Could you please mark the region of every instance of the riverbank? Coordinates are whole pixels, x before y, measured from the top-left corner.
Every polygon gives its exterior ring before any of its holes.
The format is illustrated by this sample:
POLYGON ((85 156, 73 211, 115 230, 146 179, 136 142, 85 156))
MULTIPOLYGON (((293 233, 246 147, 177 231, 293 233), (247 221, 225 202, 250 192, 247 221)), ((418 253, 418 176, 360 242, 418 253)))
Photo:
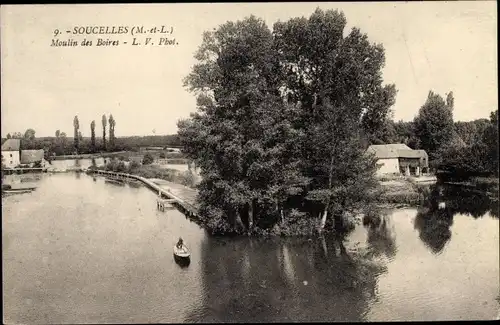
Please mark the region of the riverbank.
MULTIPOLYGON (((366 207, 361 211, 352 211, 341 218, 341 229, 335 229, 333 221, 328 218, 327 223, 321 233, 342 232, 347 232, 353 229, 356 224, 362 222, 364 214, 375 215, 379 210, 383 210, 413 206, 417 206, 422 203, 428 191, 429 186, 420 184, 403 179, 397 179, 400 181, 381 182, 384 189, 382 195, 377 203, 371 205, 370 208, 366 207)), ((180 185, 191 189, 195 189, 199 178, 190 171, 182 171, 171 169, 165 166, 153 165, 148 165, 126 164, 124 161, 114 160, 104 166, 98 167, 91 167, 91 169, 121 173, 142 177, 151 180, 157 179, 180 185)), ((266 237, 283 236, 287 237, 306 236, 310 236, 318 233, 318 222, 320 221, 315 218, 306 218, 303 220, 298 220, 293 212, 288 213, 286 218, 282 221, 269 228, 261 228, 255 223, 251 230, 247 229, 244 231, 230 231, 228 230, 221 234, 218 233, 213 235, 231 235, 246 234, 258 237, 261 236, 266 237)), ((198 215, 194 221, 209 230, 212 229, 213 220, 202 215, 198 215)))
POLYGON ((170 152, 167 150, 157 150, 141 151, 137 151, 125 150, 127 151, 106 152, 92 153, 72 155, 63 155, 55 156, 51 157, 51 160, 69 160, 82 159, 105 158, 117 158, 124 161, 129 161, 131 157, 142 157, 147 154, 151 155, 155 159, 167 159, 169 163, 176 164, 186 163, 187 161, 183 153, 177 152, 170 152))
MULTIPOLYGON (((412 183, 411 180, 402 179, 398 182, 382 182, 384 187, 383 194, 376 202, 361 207, 357 210, 344 213, 339 220, 334 220, 330 217, 321 233, 325 234, 332 233, 339 235, 349 232, 355 228, 356 224, 379 224, 383 216, 394 210, 435 206, 447 196, 452 197, 461 204, 446 202, 447 210, 479 214, 472 210, 470 206, 477 206, 484 214, 489 210, 492 216, 498 216, 498 212, 484 194, 480 195, 474 194, 467 189, 455 188, 446 186, 439 191, 439 197, 436 196, 437 192, 431 186, 412 183)), ((147 185, 151 182, 159 186, 166 185, 166 195, 172 194, 196 207, 196 213, 186 214, 187 218, 209 231, 212 230, 214 220, 199 210, 197 199, 197 191, 191 188, 181 184, 182 180, 179 176, 184 173, 177 171, 170 171, 154 166, 148 165, 130 169, 132 173, 125 168, 121 169, 116 167, 124 164, 120 163, 108 165, 107 168, 91 168, 117 173, 117 177, 129 175, 142 178, 147 185), (186 196, 187 192, 191 193, 186 196)), ((252 237, 309 237, 318 235, 319 218, 302 218, 298 215, 304 212, 288 211, 284 219, 264 229, 255 224, 251 229, 232 230, 228 228, 221 232, 211 233, 216 236, 233 236, 248 235, 252 237)))
POLYGON ((128 152, 126 151, 119 151, 117 152, 113 152, 93 153, 85 154, 69 155, 65 155, 53 156, 52 155, 51 160, 65 160, 82 159, 103 158, 114 157, 120 155, 126 154, 128 152))
POLYGON ((399 179, 381 180, 380 184, 381 184, 383 191, 379 201, 382 204, 414 206, 420 205, 430 192, 430 188, 435 182, 418 182, 409 178, 397 178, 399 179))
MULTIPOLYGON (((181 172, 177 170, 167 169, 153 165, 127 166, 122 162, 113 161, 105 166, 99 167, 90 167, 88 172, 100 171, 117 173, 118 177, 126 175, 140 177, 142 181, 147 183, 151 182, 161 187, 165 181, 172 184, 167 184, 167 188, 162 188, 169 193, 176 195, 180 200, 185 201, 189 204, 195 206, 195 211, 199 210, 196 202, 197 192, 192 190, 195 189, 196 176, 189 171, 181 172), (188 192, 193 194, 185 196, 188 192)), ((254 237, 304 237, 313 236, 318 234, 318 220, 309 218, 307 222, 297 222, 292 212, 282 223, 277 224, 271 228, 261 228, 256 225, 250 230, 242 231, 227 229, 223 232, 212 233, 212 235, 232 236, 247 235, 254 237)), ((354 228, 356 224, 360 222, 362 217, 362 212, 347 215, 343 217, 343 227, 342 232, 348 232, 354 228)), ((197 213, 186 215, 189 219, 205 229, 211 232, 213 220, 203 215, 197 213)), ((340 231, 333 229, 330 220, 322 232, 324 234, 340 231)))
POLYGON ((157 165, 137 165, 131 164, 127 166, 123 163, 118 162, 118 163, 109 164, 99 167, 92 167, 88 169, 93 169, 125 173, 150 179, 159 179, 182 185, 191 188, 195 188, 197 180, 195 175, 192 174, 189 170, 185 171, 181 171, 157 165))

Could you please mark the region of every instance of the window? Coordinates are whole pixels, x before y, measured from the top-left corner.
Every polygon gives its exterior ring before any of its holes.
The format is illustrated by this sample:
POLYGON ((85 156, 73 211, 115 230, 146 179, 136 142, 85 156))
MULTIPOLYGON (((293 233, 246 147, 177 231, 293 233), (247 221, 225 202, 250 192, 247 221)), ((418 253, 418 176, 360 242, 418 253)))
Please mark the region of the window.
POLYGON ((11 157, 13 157, 11 153, 10 156, 11 157))

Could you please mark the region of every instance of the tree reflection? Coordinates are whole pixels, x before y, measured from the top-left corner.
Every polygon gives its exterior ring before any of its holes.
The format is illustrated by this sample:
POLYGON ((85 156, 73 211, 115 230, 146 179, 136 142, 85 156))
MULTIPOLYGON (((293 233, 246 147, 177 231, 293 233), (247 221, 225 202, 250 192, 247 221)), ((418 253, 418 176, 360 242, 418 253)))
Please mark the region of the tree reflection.
POLYGON ((414 225, 416 229, 420 232, 420 238, 433 252, 437 254, 441 252, 451 238, 451 232, 450 228, 453 223, 454 216, 458 214, 463 215, 470 216, 474 218, 481 218, 489 213, 494 217, 498 217, 498 201, 491 197, 486 192, 459 186, 445 185, 438 184, 432 188, 429 196, 426 200, 424 205, 418 210, 414 225))
POLYGON ((498 197, 496 200, 492 201, 492 206, 491 213, 490 211, 492 217, 497 218, 499 218, 499 204, 498 197))
POLYGON ((228 241, 212 238, 206 238, 203 244, 201 260, 204 301, 201 314, 198 306, 185 320, 189 322, 225 322, 268 321, 272 322, 287 321, 364 321, 366 314, 375 295, 378 276, 386 270, 383 266, 374 262, 366 252, 352 252, 347 250, 341 237, 325 237, 309 241, 301 239, 235 239, 228 241))
POLYGON ((453 223, 453 214, 450 208, 440 209, 436 209, 422 208, 418 210, 413 227, 419 231, 419 237, 427 247, 429 247, 434 254, 439 254, 443 249, 451 238, 451 232, 450 228, 453 223))
POLYGON ((370 253, 374 256, 385 256, 391 259, 395 257, 397 251, 397 247, 395 241, 396 237, 394 228, 391 220, 387 212, 372 216, 368 215, 363 218, 363 223, 367 231, 367 242, 370 253))
POLYGON ((478 218, 482 217, 488 213, 491 213, 498 216, 498 197, 495 197, 485 191, 457 186, 451 186, 436 185, 433 190, 427 201, 430 202, 429 207, 436 208, 437 202, 445 202, 447 208, 451 209, 454 214, 462 214, 478 218))
POLYGON ((494 203, 486 193, 481 191, 475 191, 458 187, 449 186, 444 188, 444 198, 447 206, 451 209, 454 214, 462 214, 471 216, 475 218, 479 218, 485 215, 489 212, 494 209, 494 203))

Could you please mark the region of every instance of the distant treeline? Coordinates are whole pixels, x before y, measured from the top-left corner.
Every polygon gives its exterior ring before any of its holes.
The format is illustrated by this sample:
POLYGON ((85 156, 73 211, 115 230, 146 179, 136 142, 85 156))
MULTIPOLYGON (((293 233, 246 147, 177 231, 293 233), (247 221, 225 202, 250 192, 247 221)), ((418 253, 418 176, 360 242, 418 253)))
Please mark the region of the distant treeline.
MULTIPOLYGON (((180 141, 178 135, 153 135, 149 136, 139 136, 117 137, 112 147, 108 142, 105 149, 101 138, 96 138, 96 146, 93 148, 90 137, 80 137, 78 154, 83 154, 105 152, 126 151, 137 151, 142 147, 180 147, 180 141)), ((75 153, 74 137, 68 137, 63 134, 58 137, 21 137, 21 149, 44 149, 47 158, 54 155, 70 155, 75 153)), ((2 143, 7 139, 2 138, 2 143)))

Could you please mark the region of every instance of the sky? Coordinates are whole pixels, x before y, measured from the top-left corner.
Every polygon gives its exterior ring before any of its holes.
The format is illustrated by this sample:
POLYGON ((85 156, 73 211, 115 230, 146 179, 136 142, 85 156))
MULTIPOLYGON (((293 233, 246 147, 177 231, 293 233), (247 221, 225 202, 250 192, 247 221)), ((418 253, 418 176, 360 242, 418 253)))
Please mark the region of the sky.
POLYGON ((454 120, 466 121, 489 117, 490 112, 497 109, 497 16, 496 1, 447 2, 287 3, 151 4, 75 5, 14 5, 1 7, 1 134, 4 138, 7 133, 20 132, 32 127, 38 136, 53 136, 58 129, 72 137, 74 115, 78 116, 83 136, 90 136, 90 121, 96 120, 96 133, 100 135, 102 114, 112 114, 116 122, 115 136, 173 134, 177 132, 176 122, 196 110, 194 96, 183 87, 182 81, 196 62, 193 55, 201 43, 203 31, 211 30, 228 21, 240 20, 252 14, 265 20, 270 28, 278 20, 285 21, 293 17, 309 17, 316 7, 323 9, 339 9, 346 14, 348 30, 355 26, 368 35, 370 42, 383 43, 387 60, 383 71, 384 83, 395 83, 398 90, 393 116, 395 120, 412 120, 425 101, 429 90, 444 95, 452 90, 455 98, 454 120), (64 33, 76 27, 95 26, 141 26, 173 26, 172 37, 177 41, 177 46, 132 46, 132 35, 73 35, 64 33), (50 47, 56 28, 63 32, 58 38, 64 40, 71 38, 80 43, 85 37, 95 43, 97 38, 128 41, 127 45, 101 47, 50 47))

